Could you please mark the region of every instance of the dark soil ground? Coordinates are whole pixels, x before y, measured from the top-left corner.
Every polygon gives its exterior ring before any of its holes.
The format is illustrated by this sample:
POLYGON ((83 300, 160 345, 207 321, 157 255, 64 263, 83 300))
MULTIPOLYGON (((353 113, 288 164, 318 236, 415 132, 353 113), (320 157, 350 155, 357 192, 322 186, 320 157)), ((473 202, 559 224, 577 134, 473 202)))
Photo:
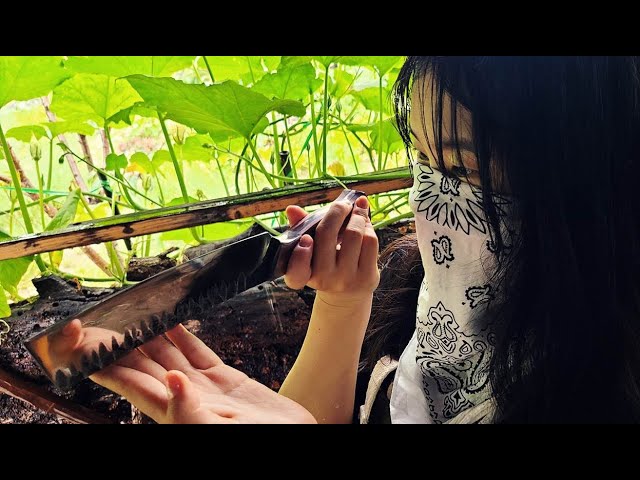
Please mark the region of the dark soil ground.
MULTIPOLYGON (((299 352, 307 327, 314 296, 313 290, 291 291, 280 280, 255 287, 213 307, 204 301, 193 309, 188 318, 182 319, 185 326, 200 338, 220 356, 224 362, 242 371, 251 377, 275 390, 279 388, 299 352)), ((33 303, 25 302, 13 309, 13 316, 7 320, 12 329, 0 347, 0 368, 7 371, 98 413, 114 423, 143 423, 150 422, 123 398, 87 380, 82 382, 70 393, 58 391, 41 372, 21 342, 57 321, 65 319, 114 291, 110 289, 80 289, 73 283, 52 276, 34 281, 41 297, 33 303)), ((69 423, 56 415, 47 413, 25 402, 0 393, 0 423, 69 423)), ((381 248, 394 238, 413 230, 413 225, 405 222, 379 232, 381 248)))

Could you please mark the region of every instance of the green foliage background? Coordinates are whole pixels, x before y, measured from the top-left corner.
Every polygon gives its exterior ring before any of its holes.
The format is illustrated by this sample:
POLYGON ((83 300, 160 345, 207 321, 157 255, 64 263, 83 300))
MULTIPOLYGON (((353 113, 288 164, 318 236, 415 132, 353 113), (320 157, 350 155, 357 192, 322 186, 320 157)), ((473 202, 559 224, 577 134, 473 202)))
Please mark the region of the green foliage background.
MULTIPOLYGON (((395 56, 235 57, 143 56, 97 57, 0 57, 0 241, 28 233, 58 229, 75 222, 172 205, 241 194, 319 178, 357 176, 406 165, 405 150, 391 118, 390 91, 403 59, 395 56), (281 164, 280 151, 289 151, 289 166, 281 164), (21 169, 6 160, 13 154, 21 169)), ((173 246, 180 247, 227 238, 243 231, 256 221, 273 228, 284 221, 282 213, 135 238, 129 248, 123 241, 6 261, 0 263, 0 317, 10 315, 9 302, 34 294, 30 279, 38 275, 53 273, 89 284, 126 284, 126 267, 129 257, 154 255, 173 246)), ((408 215, 406 192, 374 196, 373 220, 378 226, 408 215)))

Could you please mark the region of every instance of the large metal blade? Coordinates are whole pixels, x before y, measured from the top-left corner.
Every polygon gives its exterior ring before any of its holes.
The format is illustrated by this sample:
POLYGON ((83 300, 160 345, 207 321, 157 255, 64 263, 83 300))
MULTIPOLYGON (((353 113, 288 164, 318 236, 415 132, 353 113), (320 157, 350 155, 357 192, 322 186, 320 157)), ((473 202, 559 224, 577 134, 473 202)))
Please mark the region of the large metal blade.
POLYGON ((106 366, 139 345, 175 326, 179 317, 175 315, 176 308, 208 288, 223 285, 236 285, 237 293, 270 279, 274 271, 275 260, 282 245, 279 240, 265 232, 220 248, 160 273, 134 286, 118 292, 62 322, 57 323, 26 341, 25 345, 51 379, 61 388, 69 388, 82 379, 106 366))

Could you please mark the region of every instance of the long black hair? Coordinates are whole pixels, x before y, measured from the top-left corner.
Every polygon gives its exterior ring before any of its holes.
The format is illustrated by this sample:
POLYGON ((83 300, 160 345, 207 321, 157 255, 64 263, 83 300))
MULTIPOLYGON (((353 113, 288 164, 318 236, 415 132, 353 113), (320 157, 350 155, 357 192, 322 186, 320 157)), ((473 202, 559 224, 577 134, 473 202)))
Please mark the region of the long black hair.
MULTIPOLYGON (((459 105, 471 111, 473 140, 478 161, 485 208, 497 246, 496 278, 503 290, 503 301, 485 312, 498 325, 498 336, 491 362, 489 377, 497 406, 495 422, 640 422, 640 191, 636 190, 640 165, 640 58, 634 57, 440 57, 407 57, 394 88, 394 103, 398 128, 406 144, 411 144, 409 119, 411 91, 417 80, 432 75, 429 90, 420 97, 433 105, 433 132, 424 132, 434 143, 438 164, 444 169, 442 129, 452 132, 455 149, 460 156, 458 118, 453 114, 452 125, 443 125, 443 98, 450 96, 454 113, 459 105), (504 243, 491 193, 497 190, 495 172, 500 172, 518 206, 515 226, 517 241, 508 261, 500 261, 504 243)), ((382 345, 379 332, 406 343, 409 320, 415 322, 415 304, 405 306, 404 327, 383 312, 372 318, 365 355, 397 352, 398 346, 382 345)), ((378 306, 394 296, 380 291, 377 296, 378 306)))

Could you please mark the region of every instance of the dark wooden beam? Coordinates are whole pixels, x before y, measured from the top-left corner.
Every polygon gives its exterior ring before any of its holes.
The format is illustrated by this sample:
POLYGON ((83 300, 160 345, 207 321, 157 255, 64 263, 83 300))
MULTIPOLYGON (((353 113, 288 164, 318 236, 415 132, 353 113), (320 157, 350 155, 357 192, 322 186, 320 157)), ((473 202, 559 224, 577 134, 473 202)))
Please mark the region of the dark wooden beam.
MULTIPOLYGON (((61 230, 22 236, 5 242, 0 242, 0 260, 16 258, 34 254, 99 243, 184 228, 249 217, 284 210, 288 204, 296 204, 304 207, 334 200, 343 189, 337 182, 331 180, 309 182, 299 185, 257 192, 250 194, 200 202, 186 205, 169 207, 123 215, 75 224, 61 230)), ((406 167, 373 175, 367 180, 356 179, 343 181, 349 188, 361 190, 369 195, 411 187, 412 180, 406 167)))
POLYGON ((47 413, 52 413, 74 423, 89 424, 109 424, 113 422, 85 407, 58 396, 41 387, 33 384, 7 371, 0 369, 0 392, 5 393, 13 397, 26 402, 42 410, 47 413))

